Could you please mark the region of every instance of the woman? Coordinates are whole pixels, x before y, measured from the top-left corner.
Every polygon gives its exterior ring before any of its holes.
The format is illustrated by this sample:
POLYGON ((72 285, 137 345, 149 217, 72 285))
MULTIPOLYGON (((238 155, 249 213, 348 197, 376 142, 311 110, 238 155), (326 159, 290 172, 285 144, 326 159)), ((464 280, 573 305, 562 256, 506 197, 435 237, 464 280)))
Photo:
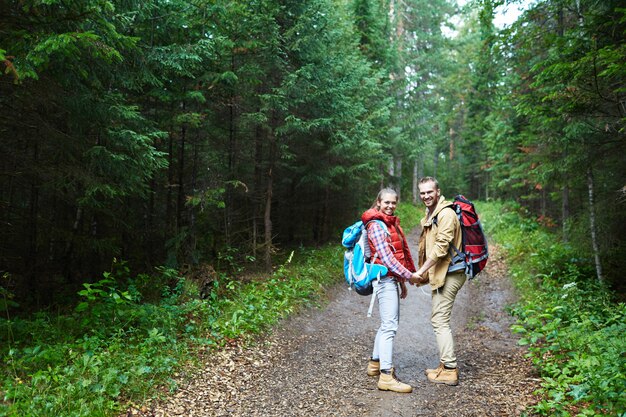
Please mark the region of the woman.
POLYGON ((417 279, 416 270, 398 217, 394 216, 398 201, 397 193, 393 189, 385 188, 380 191, 372 207, 364 213, 361 218, 367 228, 369 244, 372 254, 373 262, 381 264, 387 267, 389 271, 387 275, 374 282, 374 291, 378 301, 381 324, 376 335, 372 356, 368 364, 367 374, 371 376, 379 376, 378 389, 406 393, 412 392, 412 387, 400 381, 395 374, 392 361, 393 343, 398 326, 399 318, 399 298, 405 299, 407 295, 406 281, 412 278, 417 279), (401 289, 398 295, 398 285, 401 289), (381 226, 381 221, 386 227, 381 226))

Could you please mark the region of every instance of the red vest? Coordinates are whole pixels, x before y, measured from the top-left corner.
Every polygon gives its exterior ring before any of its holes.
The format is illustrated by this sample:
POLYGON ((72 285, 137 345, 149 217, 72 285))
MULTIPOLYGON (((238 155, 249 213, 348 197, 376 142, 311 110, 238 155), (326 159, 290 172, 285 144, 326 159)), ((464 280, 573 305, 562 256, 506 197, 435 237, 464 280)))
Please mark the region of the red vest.
MULTIPOLYGON (((387 215, 374 209, 370 209, 363 213, 362 218, 363 223, 366 224, 370 221, 375 220, 380 220, 384 222, 390 235, 388 238, 391 250, 397 260, 412 273, 416 271, 412 257, 410 253, 406 239, 402 229, 400 226, 400 221, 398 217, 387 215)), ((369 241, 369 245, 373 258, 376 253, 376 250, 371 241, 369 241)), ((379 256, 377 256, 374 262, 378 264, 383 264, 379 256)))

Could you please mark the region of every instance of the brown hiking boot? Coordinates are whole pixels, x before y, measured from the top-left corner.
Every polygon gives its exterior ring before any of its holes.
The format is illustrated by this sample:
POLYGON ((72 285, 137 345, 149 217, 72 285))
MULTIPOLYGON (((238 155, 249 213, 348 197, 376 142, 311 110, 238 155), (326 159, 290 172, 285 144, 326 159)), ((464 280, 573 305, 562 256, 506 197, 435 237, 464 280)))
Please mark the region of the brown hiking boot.
POLYGON ((370 376, 378 376, 380 373, 380 362, 377 360, 370 359, 368 363, 367 370, 367 375, 370 376))
POLYGON ((412 392, 412 387, 409 385, 400 381, 395 374, 395 370, 392 368, 389 374, 381 372, 379 378, 377 386, 379 390, 387 391, 392 391, 402 393, 408 393, 412 392))
POLYGON ((444 368, 446 367, 441 367, 437 372, 428 374, 427 376, 429 381, 434 383, 443 384, 454 386, 458 385, 458 368, 450 369, 444 368))
POLYGON ((439 372, 444 366, 445 365, 441 362, 440 362, 437 368, 433 369, 426 369, 425 371, 425 375, 428 376, 429 374, 433 374, 439 372))

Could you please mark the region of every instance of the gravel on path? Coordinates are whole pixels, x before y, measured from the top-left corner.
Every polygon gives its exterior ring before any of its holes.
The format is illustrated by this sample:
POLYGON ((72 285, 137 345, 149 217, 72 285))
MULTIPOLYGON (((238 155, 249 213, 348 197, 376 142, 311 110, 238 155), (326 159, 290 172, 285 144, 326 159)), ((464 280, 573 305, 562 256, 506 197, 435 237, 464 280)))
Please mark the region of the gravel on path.
MULTIPOLYGON (((322 308, 310 309, 285 320, 251 346, 229 346, 220 351, 203 356, 200 367, 177 376, 180 388, 164 401, 147 403, 143 407, 130 409, 126 415, 158 417, 259 416, 267 417, 298 416, 413 416, 445 417, 532 416, 528 408, 538 400, 531 394, 538 388, 539 380, 517 339, 508 331, 512 320, 505 310, 507 305, 514 301, 514 291, 507 274, 506 266, 495 245, 491 245, 489 265, 476 279, 466 283, 459 293, 454 309, 452 321, 460 372, 459 385, 454 387, 429 383, 422 371, 428 367, 436 367, 438 360, 435 339, 430 322, 430 295, 427 288, 409 287, 409 296, 401 302, 400 324, 394 347, 394 364, 400 379, 414 387, 413 393, 405 394, 379 391, 376 387, 377 378, 366 376, 366 367, 379 321, 376 307, 371 318, 366 317, 370 298, 360 296, 340 283, 329 291, 329 300, 322 308)), ((409 234, 410 249, 416 254, 417 230, 409 234)))

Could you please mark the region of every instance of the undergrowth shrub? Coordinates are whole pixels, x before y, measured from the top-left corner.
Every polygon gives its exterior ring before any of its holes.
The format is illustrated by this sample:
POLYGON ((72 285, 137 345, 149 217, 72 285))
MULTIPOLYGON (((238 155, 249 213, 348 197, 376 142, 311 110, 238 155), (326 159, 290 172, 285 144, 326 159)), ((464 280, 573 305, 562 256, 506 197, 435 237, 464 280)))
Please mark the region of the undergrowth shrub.
POLYGON ((0 416, 38 417, 43 416, 118 416, 124 406, 175 388, 173 375, 195 355, 191 354, 196 348, 214 349, 234 338, 242 338, 262 331, 282 317, 305 305, 319 301, 324 287, 341 278, 341 252, 338 244, 320 249, 296 251, 271 275, 247 282, 223 275, 213 284, 214 288, 205 298, 200 298, 198 288, 171 269, 158 268, 153 275, 132 275, 123 262, 116 262, 110 272, 105 273, 100 281, 84 285, 81 301, 70 314, 41 312, 27 318, 13 318, 6 313, 0 320, 1 389, 0 416))
POLYGON ((416 206, 411 203, 407 202, 400 202, 398 206, 396 211, 396 215, 401 219, 401 226, 406 233, 407 233, 412 229, 420 224, 420 220, 424 214, 425 207, 420 203, 416 206))
POLYGON ((555 416, 626 416, 626 307, 625 303, 616 303, 606 285, 596 280, 592 259, 581 258, 577 248, 561 243, 555 235, 542 228, 516 204, 493 203, 479 205, 479 209, 487 232, 504 249, 510 265, 510 272, 520 292, 521 300, 512 310, 518 321, 512 330, 523 335, 520 344, 529 345, 529 354, 542 377, 540 392, 542 399, 534 408, 540 415, 555 416))

